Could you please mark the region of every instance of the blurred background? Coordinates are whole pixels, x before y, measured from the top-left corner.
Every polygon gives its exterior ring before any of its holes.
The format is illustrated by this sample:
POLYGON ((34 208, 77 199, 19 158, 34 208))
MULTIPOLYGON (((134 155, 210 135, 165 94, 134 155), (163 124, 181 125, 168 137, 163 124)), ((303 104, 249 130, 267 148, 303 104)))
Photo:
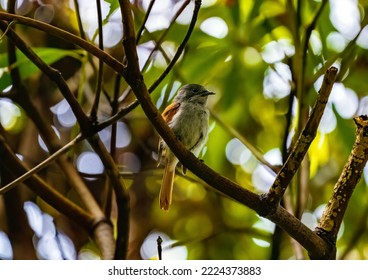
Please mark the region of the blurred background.
MULTIPOLYGON (((195 28, 183 53, 173 69, 151 95, 158 108, 162 111, 182 84, 198 82, 217 94, 207 100, 211 112, 209 141, 201 156, 206 164, 220 174, 257 193, 267 192, 276 175, 264 164, 282 165, 297 133, 301 130, 322 82, 324 70, 334 64, 339 70, 339 75, 319 127, 317 135, 300 170, 292 182, 284 200, 284 206, 312 229, 316 226, 355 141, 354 115, 367 114, 368 41, 367 0, 302 1, 282 0, 203 0, 195 28)), ((110 126, 97 133, 108 150, 112 150, 130 197, 130 234, 128 259, 157 259, 156 241, 159 235, 163 240, 163 259, 292 259, 308 256, 272 223, 260 217, 252 210, 217 193, 190 172, 184 177, 177 172, 172 205, 168 213, 159 209, 158 195, 162 176, 162 167, 157 168, 157 134, 141 109, 139 106, 117 122, 115 134, 110 126)), ((54 209, 23 184, 0 196, 0 259, 99 259, 98 251, 87 232, 54 209)), ((140 66, 146 83, 149 87, 166 68, 184 38, 193 15, 194 1, 172 0, 131 0, 137 31, 141 27, 148 10, 149 15, 137 47, 140 66)), ((110 0, 93 1, 17 0, 16 13, 48 23, 83 37, 98 45, 99 39, 96 3, 100 3, 103 23, 103 48, 120 61, 125 57, 122 45, 122 22, 118 1, 110 0)), ((89 112, 93 102, 98 74, 98 60, 73 44, 27 26, 14 24, 17 34, 47 63, 60 70, 85 112, 89 112)), ((30 168, 48 157, 49 152, 36 127, 19 104, 10 95, 12 84, 9 72, 6 38, 2 38, 0 45, 0 130, 20 159, 30 168)), ((17 62, 23 83, 40 114, 47 119, 62 143, 68 143, 78 132, 77 121, 68 103, 49 79, 28 61, 21 52, 17 52, 17 62)), ((368 259, 367 201, 368 169, 366 168, 350 202, 338 240, 338 259, 368 259)), ((100 204, 104 204, 105 168, 100 158, 85 140, 67 153, 80 175, 100 204)), ((113 112, 111 102, 119 78, 107 65, 103 70, 102 91, 98 114, 100 123, 109 118, 113 112)), ((55 163, 42 170, 39 175, 77 204, 78 199, 55 163)), ((118 88, 120 109, 136 99, 122 79, 118 88)), ((11 178, 2 170, 1 185, 6 185, 11 178)), ((111 221, 116 222, 116 206, 112 202, 111 221)), ((1 10, 6 12, 8 0, 1 0, 1 10)))

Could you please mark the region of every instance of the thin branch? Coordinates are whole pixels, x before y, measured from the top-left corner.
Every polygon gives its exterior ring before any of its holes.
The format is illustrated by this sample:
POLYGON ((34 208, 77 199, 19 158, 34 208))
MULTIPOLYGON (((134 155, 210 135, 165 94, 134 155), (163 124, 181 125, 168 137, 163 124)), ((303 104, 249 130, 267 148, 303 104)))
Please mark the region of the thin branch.
MULTIPOLYGON (((90 122, 88 118, 84 113, 81 107, 75 97, 70 90, 66 82, 59 71, 51 67, 42 61, 38 55, 12 30, 8 31, 7 35, 18 48, 22 51, 27 58, 33 63, 45 74, 53 81, 54 81, 69 104, 78 121, 82 127, 89 127, 90 122)), ((0 27, 3 31, 7 28, 7 24, 0 20, 0 27)))
POLYGON ((190 2, 190 0, 186 0, 180 8, 173 17, 170 22, 169 26, 161 33, 160 37, 156 40, 155 41, 155 46, 151 51, 149 55, 145 64, 142 69, 142 71, 143 73, 145 68, 146 69, 149 64, 150 59, 155 52, 156 50, 160 48, 163 41, 169 31, 177 19, 190 2))
MULTIPOLYGON (((60 72, 52 68, 41 60, 25 43, 14 31, 10 30, 7 35, 22 52, 53 81, 54 81, 69 103, 73 111, 77 118, 85 137, 91 133, 92 134, 90 122, 82 110, 78 103, 62 76, 60 72)), ((62 170, 67 176, 68 181, 76 192, 84 205, 96 220, 106 220, 104 214, 91 193, 75 169, 66 158, 63 154, 57 161, 62 170)), ((37 126, 46 144, 51 152, 58 150, 60 146, 60 142, 50 125, 44 121, 31 102, 23 87, 20 87, 18 90, 23 94, 17 94, 14 98, 25 110, 37 126)), ((113 247, 104 242, 113 241, 112 229, 109 236, 106 229, 112 225, 101 225, 104 229, 104 235, 100 235, 100 231, 95 232, 95 237, 101 239, 95 239, 96 243, 100 246, 101 252, 103 258, 111 258, 112 254, 107 250, 113 247)), ((7 24, 0 20, 0 28, 4 30, 7 24)))
POLYGON ((110 67, 115 71, 121 75, 125 76, 125 66, 120 62, 106 52, 103 51, 89 42, 73 34, 61 29, 46 23, 26 17, 21 16, 7 13, 5 12, 0 12, 0 20, 11 21, 15 20, 19 23, 28 26, 41 30, 49 34, 57 37, 74 44, 85 50, 103 61, 110 67))
POLYGON ((0 189, 0 195, 5 193, 21 183, 41 170, 46 167, 54 161, 80 141, 82 140, 81 134, 80 133, 77 137, 65 145, 60 149, 54 153, 52 154, 43 161, 14 180, 0 189))
POLYGON ((319 92, 318 98, 314 106, 307 123, 300 135, 293 149, 284 165, 282 167, 269 191, 265 196, 266 200, 275 205, 279 204, 289 184, 299 167, 310 145, 315 137, 320 120, 322 116, 335 80, 337 73, 337 68, 331 67, 326 72, 322 86, 319 92))
MULTIPOLYGON (((113 235, 112 227, 109 221, 106 220, 104 216, 97 216, 87 212, 79 206, 73 203, 64 196, 55 190, 55 188, 36 175, 33 175, 23 182, 40 197, 50 205, 73 221, 77 224, 85 228, 89 232, 91 232, 97 245, 101 252, 102 259, 112 259, 115 246, 114 240, 110 237, 113 235)), ((27 172, 27 169, 14 153, 6 142, 3 136, 0 133, 0 159, 1 157, 0 166, 17 177, 27 172)))
MULTIPOLYGON (((90 115, 91 120, 95 123, 96 121, 97 123, 97 116, 98 108, 100 101, 100 97, 102 88, 103 70, 104 64, 102 60, 100 58, 99 63, 99 65, 97 77, 97 81, 95 93, 95 98, 92 107, 90 115)), ((97 11, 98 25, 99 44, 99 48, 103 51, 104 50, 103 37, 103 28, 102 17, 101 4, 100 0, 96 0, 97 11)))
POLYGON ((80 35, 81 38, 85 40, 86 38, 85 32, 84 31, 82 22, 81 17, 80 11, 79 4, 78 0, 73 0, 74 6, 75 8, 75 12, 77 17, 78 27, 80 35))
MULTIPOLYGON (((163 72, 157 80, 149 87, 148 92, 152 93, 170 72, 183 52, 187 43, 188 43, 190 37, 195 26, 200 6, 201 1, 195 1, 195 7, 194 7, 192 19, 187 32, 183 40, 173 58, 170 62, 168 66, 163 72)), ((110 125, 118 120, 139 106, 139 101, 135 100, 127 106, 119 110, 119 112, 110 118, 98 124, 98 129, 100 130, 110 125)))
POLYGON ((195 2, 194 0, 194 8, 192 18, 187 32, 183 40, 173 58, 170 63, 164 71, 156 81, 150 86, 149 91, 150 92, 152 92, 163 80, 168 74, 176 63, 177 61, 180 57, 185 48, 194 29, 197 19, 198 14, 201 6, 201 1, 196 0, 195 2))
POLYGON ((368 23, 368 16, 365 16, 361 23, 361 28, 354 38, 350 41, 343 51, 332 56, 326 61, 324 63, 323 67, 322 67, 317 71, 314 74, 309 81, 307 85, 308 86, 313 85, 318 78, 334 63, 340 58, 343 58, 349 55, 352 50, 356 47, 356 42, 361 34, 361 33, 363 29, 368 23))
POLYGON ((146 12, 145 17, 141 26, 137 33, 136 44, 138 44, 145 28, 146 23, 149 17, 152 10, 154 4, 156 0, 151 0, 146 12))
MULTIPOLYGON (((63 195, 59 193, 51 186, 44 181, 37 175, 31 175, 25 182, 32 190, 49 204, 62 213, 69 217, 70 219, 75 221, 82 226, 89 228, 91 228, 93 224, 93 216, 84 210, 67 199, 63 195)), ((0 157, 1 159, 0 164, 15 176, 18 177, 27 172, 27 169, 19 159, 14 153, 6 142, 5 138, 0 134, 0 157)))

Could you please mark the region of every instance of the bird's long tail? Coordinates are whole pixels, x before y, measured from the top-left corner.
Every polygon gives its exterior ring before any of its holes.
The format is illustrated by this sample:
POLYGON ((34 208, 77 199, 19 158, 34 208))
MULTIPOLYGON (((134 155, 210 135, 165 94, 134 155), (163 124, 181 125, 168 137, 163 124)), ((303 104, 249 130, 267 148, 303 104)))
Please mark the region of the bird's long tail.
POLYGON ((167 164, 165 168, 162 182, 160 192, 160 208, 167 211, 168 210, 172 200, 172 195, 174 179, 175 171, 175 166, 171 166, 170 164, 167 164))

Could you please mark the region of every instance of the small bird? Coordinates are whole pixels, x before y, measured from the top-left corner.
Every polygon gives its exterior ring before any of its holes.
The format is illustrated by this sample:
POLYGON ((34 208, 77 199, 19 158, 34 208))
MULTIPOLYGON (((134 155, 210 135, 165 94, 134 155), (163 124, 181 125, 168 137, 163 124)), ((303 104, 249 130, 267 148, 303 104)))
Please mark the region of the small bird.
MULTIPOLYGON (((197 157, 207 141, 209 129, 209 112, 205 105, 209 95, 215 94, 208 90, 201 85, 197 84, 188 84, 180 88, 172 103, 163 111, 162 116, 168 125, 173 131, 179 141, 190 151, 197 157)), ((168 210, 172 200, 172 193, 176 166, 179 161, 171 151, 162 138, 160 138, 158 148, 158 160, 159 164, 163 164, 165 168, 160 193, 160 208, 164 210, 168 210)), ((184 166, 182 171, 185 171, 184 166)))

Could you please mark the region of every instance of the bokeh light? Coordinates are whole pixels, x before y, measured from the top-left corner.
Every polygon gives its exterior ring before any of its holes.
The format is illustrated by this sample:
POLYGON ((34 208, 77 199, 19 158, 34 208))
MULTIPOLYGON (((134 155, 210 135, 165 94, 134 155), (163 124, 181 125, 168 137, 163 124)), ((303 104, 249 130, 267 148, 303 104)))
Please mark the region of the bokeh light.
POLYGON ((212 17, 205 20, 201 23, 200 28, 203 32, 213 37, 220 39, 225 38, 228 33, 228 27, 226 23, 222 18, 216 17, 212 17))
POLYGON ((358 0, 340 0, 338 1, 329 1, 330 7, 330 17, 331 21, 334 26, 346 39, 351 40, 357 35, 360 30, 360 14, 358 6, 358 0))
POLYGON ((232 138, 227 144, 225 150, 227 160, 233 164, 237 165, 241 165, 246 163, 250 158, 251 157, 251 153, 239 139, 235 138, 232 138))
POLYGON ((57 118, 58 122, 64 127, 68 128, 73 127, 76 123, 76 118, 68 102, 64 99, 62 99, 62 100, 50 108, 50 110, 54 113, 57 118))
POLYGON ((11 131, 16 132, 23 128, 22 121, 22 113, 20 108, 16 105, 9 99, 5 98, 1 98, 3 99, 0 99, 0 123, 3 128, 8 131, 13 132, 11 131))
POLYGON ((9 260, 13 259, 13 251, 11 243, 8 236, 5 232, 1 231, 0 232, 0 260, 9 260))
POLYGON ((126 172, 137 173, 140 171, 141 167, 141 162, 139 158, 136 154, 130 152, 126 152, 121 154, 120 154, 118 158, 118 163, 122 172, 126 172))
MULTIPOLYGON (((123 122, 117 122, 116 125, 116 147, 119 148, 124 148, 128 146, 130 144, 132 137, 130 130, 127 125, 123 122)), ((110 151, 111 147, 111 126, 110 126, 106 128, 97 133, 100 137, 106 148, 110 151)))
POLYGON ((37 255, 39 259, 56 260, 61 260, 65 259, 69 260, 76 259, 76 253, 74 245, 70 238, 61 232, 57 229, 54 223, 54 219, 51 215, 42 212, 40 208, 33 202, 27 200, 24 204, 24 210, 27 216, 28 222, 31 228, 35 233, 33 240, 37 255))
POLYGON ((76 164, 78 171, 84 173, 82 174, 95 175, 102 174, 104 170, 104 167, 99 157, 96 153, 89 151, 87 151, 82 153, 78 156, 76 164))
MULTIPOLYGON (((269 189, 273 183, 276 175, 268 169, 268 168, 261 164, 259 164, 255 169, 252 175, 252 183, 258 192, 268 192, 269 189)), ((282 163, 282 158, 280 150, 277 148, 273 149, 272 149, 265 154, 264 155, 264 159, 268 161, 270 164, 275 165, 281 165, 282 163)))
MULTIPOLYGON (((270 221, 269 220, 262 217, 259 217, 258 221, 254 224, 253 223, 253 228, 267 232, 271 233, 272 234, 274 232, 275 228, 275 224, 270 221)), ((268 247, 270 246, 270 242, 257 238, 252 238, 253 242, 257 245, 261 247, 268 247)))
POLYGON ((265 98, 280 99, 290 94, 291 86, 291 71, 288 65, 280 62, 276 62, 273 67, 269 67, 266 71, 263 83, 263 91, 265 98))
POLYGON ((44 5, 40 5, 36 10, 34 14, 34 18, 37 20, 49 23, 53 20, 55 12, 54 7, 53 5, 47 4, 42 4, 44 5))
MULTIPOLYGON (((102 19, 104 19, 103 32, 103 39, 104 47, 108 48, 112 48, 121 41, 123 34, 123 29, 122 25, 121 14, 119 10, 117 10, 114 12, 109 15, 110 10, 110 4, 104 1, 100 1, 101 5, 101 9, 102 19), (110 16, 107 18, 108 15, 110 16)), ((83 26, 83 28, 86 33, 91 40, 93 39, 95 43, 98 43, 98 31, 97 10, 96 1, 82 0, 78 0, 79 8, 83 26)), ((70 1, 70 7, 74 10, 74 1, 70 1)))
POLYGON ((262 57, 265 62, 269 64, 279 62, 285 58, 285 57, 289 57, 293 56, 295 52, 295 48, 288 39, 281 39, 277 41, 272 41, 266 44, 263 48, 262 53, 262 57))
MULTIPOLYGON (((31 11, 33 4, 33 0, 18 0, 14 3, 16 4, 15 8, 16 14, 23 15, 24 15, 31 11)), ((3 10, 5 10, 7 9, 8 1, 9 0, 0 0, 0 3, 3 10)))
MULTIPOLYGON (((41 135, 38 135, 38 142, 40 146, 45 152, 49 152, 49 151, 46 144, 45 143, 42 138, 41 135)), ((60 139, 60 133, 56 127, 54 126, 52 126, 53 129, 57 137, 60 139)))

